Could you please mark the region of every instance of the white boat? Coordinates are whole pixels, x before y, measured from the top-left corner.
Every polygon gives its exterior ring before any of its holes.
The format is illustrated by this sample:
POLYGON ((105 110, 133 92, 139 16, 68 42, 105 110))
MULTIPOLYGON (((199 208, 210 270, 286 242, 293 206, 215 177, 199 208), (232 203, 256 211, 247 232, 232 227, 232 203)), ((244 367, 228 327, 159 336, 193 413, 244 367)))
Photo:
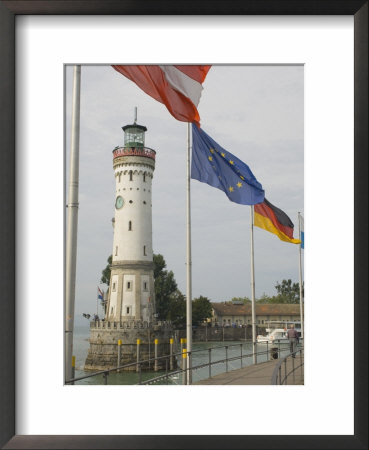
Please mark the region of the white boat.
POLYGON ((301 322, 269 322, 269 326, 266 330, 269 332, 266 336, 258 335, 257 338, 257 343, 272 344, 284 343, 288 343, 287 330, 292 323, 298 333, 299 337, 301 337, 301 322), (271 325, 275 325, 278 324, 284 327, 275 328, 271 328, 270 324, 271 325))
POLYGON ((277 328, 273 330, 266 336, 258 335, 257 338, 257 343, 266 343, 270 344, 277 343, 284 343, 288 342, 287 333, 286 335, 286 330, 282 328, 277 328))

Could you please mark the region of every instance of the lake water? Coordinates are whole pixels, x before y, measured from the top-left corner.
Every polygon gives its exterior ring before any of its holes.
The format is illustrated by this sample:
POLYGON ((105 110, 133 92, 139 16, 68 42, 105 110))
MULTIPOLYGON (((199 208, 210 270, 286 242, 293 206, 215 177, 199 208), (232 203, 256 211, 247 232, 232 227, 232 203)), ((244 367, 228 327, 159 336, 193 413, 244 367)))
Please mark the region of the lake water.
MULTIPOLYGON (((237 357, 241 355, 241 346, 242 348, 242 367, 253 364, 253 360, 252 356, 244 356, 252 353, 252 343, 243 341, 230 341, 226 342, 193 342, 193 347, 192 368, 209 362, 209 348, 211 348, 211 361, 217 361, 226 358, 226 351, 225 346, 228 346, 228 358, 237 357)), ((73 351, 76 358, 76 366, 75 377, 81 377, 85 375, 89 375, 93 372, 83 370, 89 347, 89 324, 86 326, 76 326, 74 330, 73 351)), ((108 385, 130 385, 139 383, 139 375, 135 372, 123 372, 121 373, 111 373, 108 377, 108 385)), ((209 377, 209 367, 205 367, 193 370, 192 383, 209 377)), ((84 384, 97 385, 104 384, 103 376, 99 375, 76 382, 76 384, 84 384)), ((226 372, 226 363, 212 364, 211 371, 211 376, 226 372)), ((147 380, 166 373, 164 372, 148 372, 142 372, 142 381, 147 380)), ((240 359, 228 362, 228 371, 241 368, 241 362, 240 359)), ((178 374, 171 378, 169 384, 182 384, 182 375, 178 374)), ((257 356, 257 362, 263 362, 270 359, 270 356, 265 353, 257 356)), ((289 354, 288 345, 281 343, 281 356, 289 354)), ((266 344, 258 346, 258 351, 266 350, 266 344)))

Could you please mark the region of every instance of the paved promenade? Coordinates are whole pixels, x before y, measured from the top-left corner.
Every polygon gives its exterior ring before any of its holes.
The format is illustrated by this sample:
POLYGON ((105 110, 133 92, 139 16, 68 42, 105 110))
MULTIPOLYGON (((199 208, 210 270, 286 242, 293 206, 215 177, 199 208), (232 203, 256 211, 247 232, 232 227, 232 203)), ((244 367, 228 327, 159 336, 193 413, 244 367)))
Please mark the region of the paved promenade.
MULTIPOLYGON (((193 383, 195 385, 271 385, 272 375, 275 367, 280 360, 278 359, 250 366, 220 374, 208 379, 203 380, 193 383)), ((295 378, 292 373, 288 378, 287 383, 290 385, 304 385, 304 379, 303 374, 301 371, 301 366, 295 372, 295 378)), ((287 359, 287 373, 292 370, 292 365, 294 362, 294 367, 300 366, 301 362, 299 355, 293 361, 291 357, 287 359)), ((284 376, 285 371, 284 368, 284 363, 282 363, 282 379, 284 376)), ((305 369, 302 366, 302 372, 305 369)))

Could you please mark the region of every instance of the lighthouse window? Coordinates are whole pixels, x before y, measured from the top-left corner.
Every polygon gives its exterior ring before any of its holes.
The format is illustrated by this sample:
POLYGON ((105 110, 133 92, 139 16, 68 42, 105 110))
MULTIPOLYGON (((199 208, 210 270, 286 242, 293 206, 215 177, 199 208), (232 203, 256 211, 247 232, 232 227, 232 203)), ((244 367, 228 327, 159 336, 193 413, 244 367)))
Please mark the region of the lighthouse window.
POLYGON ((119 255, 118 254, 118 246, 116 246, 115 252, 115 256, 119 255))
POLYGON ((144 291, 147 291, 147 282, 145 282, 144 281, 143 286, 144 291))
POLYGON ((144 246, 143 249, 143 255, 146 256, 146 246, 144 246))
POLYGON ((114 292, 116 289, 116 284, 114 281, 112 289, 114 292))
POLYGON ((146 173, 147 172, 143 173, 143 182, 146 182, 146 173))
POLYGON ((130 308, 128 306, 126 309, 127 316, 129 313, 130 308))
POLYGON ((133 282, 129 281, 127 283, 127 290, 130 290, 128 291, 132 290, 132 283, 133 282))
POLYGON ((132 231, 132 223, 133 222, 129 221, 128 228, 129 231, 132 231))
POLYGON ((129 171, 129 181, 133 181, 133 172, 131 171, 129 171))

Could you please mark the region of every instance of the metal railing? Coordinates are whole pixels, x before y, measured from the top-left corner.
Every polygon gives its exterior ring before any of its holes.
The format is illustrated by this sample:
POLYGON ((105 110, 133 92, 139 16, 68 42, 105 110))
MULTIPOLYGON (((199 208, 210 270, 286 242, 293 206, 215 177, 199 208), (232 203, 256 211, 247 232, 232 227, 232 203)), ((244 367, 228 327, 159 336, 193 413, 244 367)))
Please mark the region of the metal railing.
MULTIPOLYGON (((143 381, 137 384, 154 384, 162 382, 166 382, 169 383, 170 378, 182 374, 182 384, 187 384, 187 378, 190 370, 193 372, 200 369, 208 367, 208 378, 212 378, 212 367, 221 364, 225 364, 225 372, 229 372, 229 366, 231 362, 240 360, 241 369, 243 366, 243 361, 246 357, 252 359, 255 353, 256 357, 262 355, 270 355, 272 360, 279 358, 282 350, 288 350, 289 344, 283 340, 283 342, 279 341, 272 344, 266 342, 260 345, 266 349, 264 350, 257 350, 258 343, 254 343, 254 352, 243 354, 243 347, 244 343, 212 347, 208 349, 208 362, 195 365, 192 365, 191 369, 187 367, 178 369, 172 372, 166 373, 150 379, 143 381), (212 360, 212 350, 225 349, 225 357, 216 360, 212 360), (239 347, 241 351, 239 355, 229 357, 228 350, 232 347, 239 347)), ((199 349, 191 352, 186 352, 189 357, 197 353, 207 351, 203 349, 199 349)))
POLYGON ((292 376, 293 380, 293 384, 295 384, 296 378, 296 373, 298 369, 301 369, 301 377, 303 380, 304 374, 303 368, 304 366, 304 349, 302 348, 284 357, 276 366, 273 372, 272 376, 271 385, 279 385, 288 384, 288 379, 292 376), (288 361, 290 361, 292 367, 288 367, 288 361), (296 360, 297 354, 301 357, 296 360), (284 369, 284 374, 282 374, 282 366, 284 369))
POLYGON ((103 384, 108 384, 108 376, 112 373, 117 373, 128 370, 138 373, 138 385, 157 384, 169 384, 173 378, 178 377, 182 374, 182 384, 187 384, 187 380, 189 375, 189 371, 193 372, 208 367, 208 378, 212 378, 212 368, 217 365, 225 364, 225 372, 228 372, 232 362, 236 361, 240 361, 240 368, 242 368, 246 358, 252 359, 255 353, 257 361, 258 356, 269 355, 271 359, 279 359, 282 351, 286 351, 289 347, 288 343, 279 341, 272 344, 266 342, 262 344, 254 343, 254 350, 248 353, 244 352, 243 345, 247 343, 252 344, 251 341, 241 343, 211 347, 207 349, 199 349, 188 352, 184 349, 186 358, 183 358, 184 353, 178 352, 172 354, 130 363, 122 365, 109 369, 102 370, 66 381, 66 384, 70 384, 90 378, 103 376, 103 384), (189 360, 193 361, 194 356, 202 352, 208 352, 207 362, 194 365, 190 368, 182 363, 189 360), (143 381, 143 367, 154 367, 156 366, 162 367, 157 371, 164 372, 157 376, 143 381), (220 352, 223 348, 224 356, 214 360, 212 356, 214 351, 220 352), (237 346, 240 350, 238 355, 228 355, 232 349, 237 351, 237 346), (173 369, 174 365, 174 359, 180 367, 173 369))
POLYGON ((155 358, 146 359, 138 362, 134 362, 118 366, 110 369, 106 369, 102 370, 78 377, 73 378, 65 382, 67 384, 75 384, 75 382, 94 377, 103 376, 104 384, 108 384, 107 380, 110 373, 118 373, 122 370, 132 368, 131 371, 139 374, 139 384, 141 384, 142 378, 142 366, 147 365, 150 367, 154 367, 160 361, 164 360, 165 368, 165 372, 168 373, 168 368, 170 365, 170 359, 181 354, 179 353, 175 353, 172 355, 167 355, 155 358))

